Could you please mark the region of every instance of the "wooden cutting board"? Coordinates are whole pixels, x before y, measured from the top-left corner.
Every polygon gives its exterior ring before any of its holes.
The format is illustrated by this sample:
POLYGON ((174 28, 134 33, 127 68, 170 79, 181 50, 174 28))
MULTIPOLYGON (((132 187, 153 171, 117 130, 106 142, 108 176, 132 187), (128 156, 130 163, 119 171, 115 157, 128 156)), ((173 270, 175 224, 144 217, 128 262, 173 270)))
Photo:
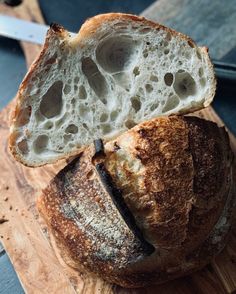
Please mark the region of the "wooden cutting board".
MULTIPOLYGON (((166 294, 179 293, 183 294, 192 293, 233 293, 236 289, 236 228, 233 229, 227 246, 221 254, 208 266, 202 270, 194 274, 168 283, 160 286, 151 286, 145 289, 131 290, 126 289, 106 283, 100 279, 94 279, 86 275, 78 273, 64 264, 60 257, 55 255, 51 247, 46 228, 35 207, 35 201, 42 188, 46 186, 51 178, 66 164, 64 162, 54 165, 38 168, 27 168, 16 162, 9 153, 7 145, 7 140, 9 131, 8 120, 9 112, 11 104, 0 113, 0 166, 1 170, 0 185, 0 219, 6 222, 0 221, 0 239, 4 246, 10 258, 23 286, 24 290, 28 293, 122 293, 161 293, 166 294)), ((35 0, 25 0, 24 5, 19 9, 14 11, 18 16, 42 22, 43 20, 35 0)), ((28 66, 39 51, 39 46, 33 45, 29 45, 25 43, 23 47, 26 57, 28 66)), ((210 107, 197 115, 199 115, 223 125, 222 121, 210 107)), ((236 139, 231 135, 232 148, 236 153, 236 139)), ((13 12, 0 6, 0 11, 8 14, 13 12)))

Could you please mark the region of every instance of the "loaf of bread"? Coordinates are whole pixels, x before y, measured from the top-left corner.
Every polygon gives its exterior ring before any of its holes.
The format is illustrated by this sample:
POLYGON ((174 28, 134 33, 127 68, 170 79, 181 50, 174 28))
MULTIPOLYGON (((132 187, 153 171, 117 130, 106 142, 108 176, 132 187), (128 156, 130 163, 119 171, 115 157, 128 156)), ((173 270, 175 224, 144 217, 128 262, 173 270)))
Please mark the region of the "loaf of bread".
POLYGON ((226 244, 235 203, 233 159, 228 136, 224 128, 219 128, 215 123, 191 116, 180 116, 208 106, 214 97, 216 85, 213 68, 206 47, 199 47, 188 37, 163 26, 133 15, 113 13, 94 17, 85 22, 77 36, 72 38, 66 30, 58 25, 52 25, 48 33, 43 50, 28 72, 19 89, 16 107, 12 114, 9 144, 12 154, 23 164, 34 167, 55 162, 60 159, 71 160, 71 155, 76 156, 51 182, 38 199, 37 206, 48 227, 54 249, 58 252, 69 266, 99 276, 124 287, 139 287, 153 283, 161 283, 192 272, 206 265, 226 244))
POLYGON ((28 166, 40 166, 77 153, 79 148, 89 144, 95 139, 101 138, 110 139, 141 122, 163 115, 189 113, 209 105, 213 98, 216 86, 213 68, 208 55, 207 48, 197 46, 189 37, 170 29, 140 17, 124 14, 112 13, 93 17, 85 22, 77 36, 72 39, 66 30, 58 25, 52 25, 47 35, 45 44, 40 55, 31 67, 20 87, 17 99, 17 104, 12 116, 10 142, 10 148, 16 159, 28 166))
POLYGON ((235 199, 233 191, 233 155, 229 145, 229 138, 224 128, 219 128, 215 123, 194 117, 182 117, 172 116, 155 119, 141 124, 123 134, 118 138, 103 145, 102 140, 97 140, 60 172, 43 192, 38 201, 38 208, 45 221, 54 240, 54 245, 66 262, 74 268, 95 274, 109 281, 127 287, 138 287, 153 283, 161 283, 189 273, 206 265, 225 245, 230 226, 235 199))

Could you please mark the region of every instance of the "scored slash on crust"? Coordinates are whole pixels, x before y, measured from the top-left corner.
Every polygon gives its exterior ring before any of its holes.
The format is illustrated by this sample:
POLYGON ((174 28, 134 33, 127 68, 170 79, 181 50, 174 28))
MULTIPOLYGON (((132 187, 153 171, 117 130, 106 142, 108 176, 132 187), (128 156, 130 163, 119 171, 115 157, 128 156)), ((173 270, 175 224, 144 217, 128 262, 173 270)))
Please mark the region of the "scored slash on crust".
MULTIPOLYGON (((137 225, 135 219, 133 215, 129 209, 122 196, 122 191, 116 187, 113 181, 111 176, 105 167, 104 163, 100 162, 100 163, 95 164, 96 170, 103 185, 108 194, 111 198, 123 219, 127 225, 134 234, 140 241, 145 252, 150 255, 155 251, 155 247, 145 240, 141 231, 137 225)), ((100 156, 101 154, 105 156, 104 149, 103 141, 100 139, 94 141, 95 150, 95 154, 93 157, 93 162, 96 158, 96 156, 100 156)))

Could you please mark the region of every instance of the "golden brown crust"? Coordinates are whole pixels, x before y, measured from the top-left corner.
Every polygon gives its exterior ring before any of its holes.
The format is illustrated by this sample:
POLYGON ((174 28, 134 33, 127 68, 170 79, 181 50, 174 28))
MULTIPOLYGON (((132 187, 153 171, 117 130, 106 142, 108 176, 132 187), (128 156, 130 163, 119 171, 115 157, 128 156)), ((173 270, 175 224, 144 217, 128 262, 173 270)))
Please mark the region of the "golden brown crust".
POLYGON ((218 128, 216 124, 205 120, 193 117, 174 117, 160 118, 138 125, 115 140, 105 144, 105 156, 99 157, 99 162, 104 163, 118 188, 122 190, 124 199, 148 241, 152 243, 156 249, 152 255, 146 256, 136 247, 136 251, 132 249, 136 241, 131 232, 124 224, 94 169, 92 157, 94 153, 93 147, 88 148, 80 158, 80 166, 69 166, 62 171, 44 191, 38 202, 38 207, 68 264, 79 269, 83 266, 86 270, 96 274, 111 282, 127 287, 138 287, 153 283, 161 283, 186 274, 198 269, 208 263, 224 246, 227 239, 236 198, 234 189, 233 174, 233 156, 230 148, 228 135, 223 128, 218 128), (93 216, 93 220, 102 219, 99 226, 104 226, 105 230, 94 232, 89 223, 84 221, 85 217, 93 216), (121 236, 113 235, 114 239, 104 238, 104 232, 118 220, 116 226, 121 236), (109 258, 98 254, 101 243, 106 253, 112 248, 119 250, 109 258), (118 241, 124 233, 122 248, 118 248, 114 240, 118 241), (88 234, 93 235, 97 243, 92 244, 88 234), (68 214, 67 209, 74 211, 72 217, 68 214), (90 211, 86 210, 88 204, 90 211))
POLYGON ((188 237, 186 241, 186 250, 190 250, 200 244, 210 232, 218 220, 218 216, 221 214, 231 186, 231 171, 233 158, 233 154, 229 145, 229 138, 224 128, 218 128, 216 124, 209 121, 206 124, 205 121, 195 117, 185 117, 189 130, 189 147, 192 155, 194 171, 193 186, 193 192, 195 197, 189 217, 188 232, 188 237))
POLYGON ((115 282, 120 274, 136 261, 145 257, 146 255, 140 242, 128 228, 101 184, 96 172, 95 166, 92 163, 93 148, 90 148, 74 160, 58 174, 48 187, 44 190, 42 195, 38 201, 38 207, 53 235, 60 250, 64 256, 68 256, 67 261, 74 267, 78 269, 84 268, 93 273, 107 275, 115 282))

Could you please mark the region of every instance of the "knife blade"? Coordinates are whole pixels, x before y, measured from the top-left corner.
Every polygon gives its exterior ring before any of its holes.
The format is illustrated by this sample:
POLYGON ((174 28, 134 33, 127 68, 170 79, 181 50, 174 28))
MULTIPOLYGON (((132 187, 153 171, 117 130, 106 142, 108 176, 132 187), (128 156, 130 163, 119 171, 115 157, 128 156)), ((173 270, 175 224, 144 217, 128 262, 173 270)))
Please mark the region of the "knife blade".
MULTIPOLYGON (((0 14, 0 35, 10 38, 12 38, 21 41, 25 41, 42 45, 44 42, 47 31, 49 28, 49 26, 42 24, 32 22, 5 15, 0 14)), ((76 34, 70 33, 72 37, 76 34)))

